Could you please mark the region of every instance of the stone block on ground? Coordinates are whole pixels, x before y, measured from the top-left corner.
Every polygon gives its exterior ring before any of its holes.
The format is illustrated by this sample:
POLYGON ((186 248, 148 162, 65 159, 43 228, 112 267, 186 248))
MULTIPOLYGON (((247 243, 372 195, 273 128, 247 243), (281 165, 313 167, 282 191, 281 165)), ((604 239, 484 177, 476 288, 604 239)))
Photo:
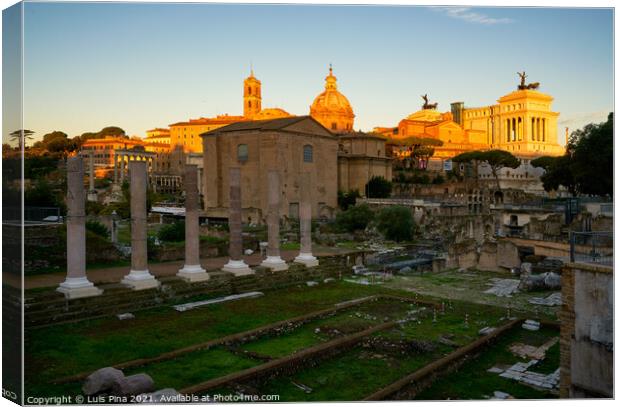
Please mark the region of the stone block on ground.
POLYGON ((512 398, 513 397, 509 394, 501 391, 494 391, 494 393, 493 398, 502 400, 510 398, 512 398))
POLYGON ((495 295, 499 297, 511 297, 513 293, 517 292, 520 284, 520 280, 512 279, 504 279, 494 278, 490 280, 490 284, 493 286, 484 292, 486 294, 491 294, 495 295))
POLYGON ((117 317, 119 320, 123 320, 134 319, 135 317, 135 315, 131 313, 121 313, 123 314, 118 314, 117 317))
POLYGON ((540 329, 540 323, 537 321, 531 320, 527 320, 522 324, 522 328, 532 331, 536 331, 540 329))
POLYGON ((562 296, 560 291, 555 293, 551 294, 545 298, 535 297, 531 298, 528 302, 534 305, 553 306, 557 306, 562 305, 562 296))
POLYGON ((318 285, 318 282, 314 281, 307 281, 306 284, 308 287, 312 287, 318 285))
POLYGON ((487 335, 495 331, 496 328, 494 327, 485 327, 481 329, 480 329, 478 333, 480 335, 487 335))
POLYGON ((114 385, 124 379, 124 374, 121 370, 110 367, 105 367, 94 372, 86 378, 86 380, 82 388, 83 393, 86 395, 92 395, 100 393, 107 392, 112 389, 114 385))
POLYGON ((149 375, 142 373, 129 376, 127 376, 116 382, 112 385, 111 394, 118 396, 127 396, 153 392, 155 389, 153 379, 149 375))

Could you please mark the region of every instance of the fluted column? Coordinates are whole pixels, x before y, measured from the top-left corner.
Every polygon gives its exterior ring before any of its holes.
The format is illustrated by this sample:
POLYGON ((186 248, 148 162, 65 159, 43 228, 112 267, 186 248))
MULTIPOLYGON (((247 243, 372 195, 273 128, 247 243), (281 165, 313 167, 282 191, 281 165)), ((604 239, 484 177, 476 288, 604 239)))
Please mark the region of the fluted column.
POLYGON ((306 265, 308 267, 312 267, 316 266, 320 263, 312 253, 312 233, 311 229, 312 215, 312 206, 311 202, 312 198, 309 172, 302 175, 302 181, 300 185, 300 229, 300 253, 294 260, 294 262, 306 265))
POLYGON ((114 150, 114 184, 118 184, 118 156, 116 150, 114 150))
POLYGON ((63 293, 67 299, 86 297, 100 295, 103 291, 97 288, 88 279, 86 275, 86 244, 85 211, 84 176, 83 160, 81 156, 77 156, 68 159, 67 164, 67 214, 66 218, 67 236, 67 276, 65 281, 58 286, 57 291, 63 293))
POLYGON ((230 272, 238 276, 254 273, 245 262, 242 257, 242 227, 241 178, 240 168, 230 168, 229 179, 229 228, 229 262, 221 270, 230 272))
POLYGON ((280 219, 279 212, 281 190, 280 192, 279 173, 275 170, 268 171, 268 213, 267 217, 268 237, 267 258, 260 264, 275 271, 288 270, 287 264, 280 256, 280 246, 279 223, 280 219))
POLYGON ((147 243, 147 218, 146 197, 147 187, 146 180, 147 176, 145 163, 138 161, 131 161, 129 164, 130 176, 130 193, 131 199, 130 203, 131 217, 131 269, 129 274, 124 277, 121 283, 127 285, 135 290, 140 290, 154 288, 158 287, 160 284, 148 270, 147 243))
POLYGON ((88 201, 92 201, 96 202, 97 200, 97 191, 95 190, 94 177, 94 153, 91 149, 89 156, 89 188, 87 197, 88 201))
POLYGON ((180 277, 188 281, 192 282, 208 280, 209 276, 200 264, 200 257, 199 248, 200 244, 199 227, 199 209, 198 188, 197 184, 198 180, 198 169, 196 165, 185 165, 185 177, 184 181, 185 189, 185 266, 176 274, 180 277))
POLYGON ((124 153, 123 152, 120 156, 120 183, 123 184, 125 179, 125 159, 126 157, 124 153))

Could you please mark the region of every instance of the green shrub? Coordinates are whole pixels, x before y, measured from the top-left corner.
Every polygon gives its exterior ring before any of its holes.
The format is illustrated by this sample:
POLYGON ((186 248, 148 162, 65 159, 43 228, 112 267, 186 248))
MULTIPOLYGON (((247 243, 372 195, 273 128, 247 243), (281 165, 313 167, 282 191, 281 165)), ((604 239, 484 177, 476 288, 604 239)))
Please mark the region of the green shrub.
POLYGON ((97 221, 91 220, 85 222, 86 229, 92 232, 97 235, 107 239, 110 235, 110 232, 107 227, 106 227, 101 223, 97 221))
POLYGON ((356 230, 364 230, 374 217, 374 212, 367 205, 363 204, 350 207, 345 211, 337 213, 335 222, 338 229, 342 231, 352 232, 356 230))
POLYGON ((356 200, 361 196, 358 190, 352 190, 347 192, 338 191, 338 205, 342 211, 346 211, 350 206, 354 206, 356 204, 356 200))
POLYGON ((415 224, 411 212, 408 208, 400 206, 392 206, 381 209, 377 216, 377 229, 382 233, 383 233, 386 239, 397 241, 411 240, 412 238, 415 224))
POLYGON ((377 176, 373 176, 366 185, 366 189, 367 197, 372 198, 386 198, 390 196, 392 189, 392 183, 384 178, 377 176))
POLYGON ((179 242, 185 240, 185 225, 184 221, 181 221, 170 224, 164 225, 158 232, 158 237, 160 241, 165 242, 179 242))
POLYGON ((440 175, 437 175, 432 181, 432 183, 436 185, 441 184, 443 184, 445 181, 444 177, 440 175))

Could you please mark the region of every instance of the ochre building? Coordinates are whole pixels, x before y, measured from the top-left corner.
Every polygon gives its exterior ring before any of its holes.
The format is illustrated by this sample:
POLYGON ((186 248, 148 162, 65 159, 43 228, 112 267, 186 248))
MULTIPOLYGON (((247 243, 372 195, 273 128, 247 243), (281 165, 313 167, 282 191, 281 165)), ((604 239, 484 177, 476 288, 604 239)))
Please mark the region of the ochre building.
POLYGON ((563 155, 566 149, 558 144, 557 131, 557 120, 559 113, 552 111, 551 105, 554 98, 549 95, 535 89, 527 89, 522 83, 517 90, 499 98, 497 104, 478 108, 466 108, 463 102, 451 103, 451 111, 443 113, 436 110, 436 104, 425 103, 422 109, 401 120, 396 127, 376 127, 374 131, 390 140, 403 140, 409 138, 430 138, 439 140, 444 144, 435 148, 434 158, 444 160, 464 152, 478 150, 499 149, 509 151, 518 157, 532 157, 544 155, 563 155))
MULTIPOLYGON (((180 122, 169 125, 170 129, 170 143, 174 151, 178 147, 185 153, 197 153, 202 152, 202 142, 199 135, 230 124, 253 120, 270 120, 295 116, 280 107, 262 108, 262 83, 251 70, 250 76, 243 81, 243 115, 231 115, 225 114, 210 118, 203 117, 180 122)), ((347 133, 352 131, 355 116, 348 100, 337 88, 336 78, 330 65, 329 75, 325 79, 325 90, 316 97, 310 107, 310 115, 333 133, 347 133)))
POLYGON ((337 207, 338 173, 338 138, 310 116, 301 116, 268 120, 248 121, 240 122, 216 129, 203 134, 203 163, 204 169, 203 182, 204 208, 208 217, 219 218, 228 218, 229 192, 229 172, 231 167, 239 167, 241 171, 241 181, 243 216, 243 223, 264 223, 268 207, 267 171, 274 170, 279 172, 282 192, 280 212, 282 217, 298 218, 299 214, 301 173, 310 173, 310 182, 312 201, 312 217, 332 218, 337 207))

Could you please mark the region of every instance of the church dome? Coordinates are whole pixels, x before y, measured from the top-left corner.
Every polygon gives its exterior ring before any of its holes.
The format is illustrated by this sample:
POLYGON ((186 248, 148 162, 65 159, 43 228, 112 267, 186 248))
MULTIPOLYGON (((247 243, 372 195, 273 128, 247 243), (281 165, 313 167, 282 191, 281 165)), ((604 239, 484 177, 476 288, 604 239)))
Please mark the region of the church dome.
POLYGON ((325 79, 325 90, 315 98, 310 108, 310 115, 328 129, 334 132, 350 132, 353 128, 353 121, 355 116, 352 108, 347 98, 337 90, 337 80, 330 65, 329 75, 325 79))
POLYGON ((279 118, 292 117, 292 115, 284 110, 280 108, 264 108, 252 119, 256 120, 260 120, 273 119, 279 118))

